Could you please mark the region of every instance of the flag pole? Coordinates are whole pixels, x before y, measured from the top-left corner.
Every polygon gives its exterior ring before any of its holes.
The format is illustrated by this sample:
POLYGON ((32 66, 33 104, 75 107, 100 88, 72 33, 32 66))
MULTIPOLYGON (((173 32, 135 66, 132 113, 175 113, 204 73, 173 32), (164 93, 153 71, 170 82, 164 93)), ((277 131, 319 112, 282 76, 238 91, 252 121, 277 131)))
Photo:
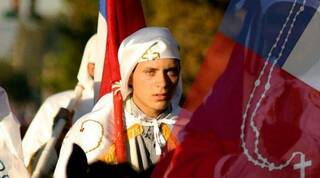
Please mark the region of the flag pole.
POLYGON ((118 93, 114 93, 113 99, 114 103, 114 115, 116 139, 115 146, 116 144, 116 159, 118 163, 122 163, 126 161, 126 157, 125 140, 125 133, 123 121, 123 108, 122 97, 120 92, 116 92, 118 93))
POLYGON ((107 38, 107 45, 108 51, 106 55, 107 62, 110 72, 112 68, 111 77, 111 82, 112 86, 111 86, 113 94, 114 112, 115 134, 116 139, 115 140, 115 145, 116 159, 117 163, 122 163, 126 161, 125 137, 125 133, 123 121, 123 101, 122 96, 120 90, 120 85, 119 85, 121 77, 120 76, 120 69, 117 56, 118 48, 120 44, 121 40, 118 33, 119 29, 117 16, 119 7, 119 3, 115 0, 108 0, 106 4, 107 14, 108 12, 107 19, 108 24, 107 29, 108 29, 107 38))
POLYGON ((106 12, 104 17, 106 21, 106 27, 107 32, 105 45, 105 52, 103 68, 102 77, 99 94, 100 97, 107 93, 113 92, 114 115, 115 145, 116 159, 117 163, 121 163, 127 161, 126 156, 126 138, 123 117, 123 99, 121 95, 120 88, 120 82, 121 78, 120 73, 120 69, 118 59, 118 49, 122 40, 132 33, 145 26, 145 23, 142 6, 140 0, 100 0, 101 10, 106 10, 103 12, 106 12))

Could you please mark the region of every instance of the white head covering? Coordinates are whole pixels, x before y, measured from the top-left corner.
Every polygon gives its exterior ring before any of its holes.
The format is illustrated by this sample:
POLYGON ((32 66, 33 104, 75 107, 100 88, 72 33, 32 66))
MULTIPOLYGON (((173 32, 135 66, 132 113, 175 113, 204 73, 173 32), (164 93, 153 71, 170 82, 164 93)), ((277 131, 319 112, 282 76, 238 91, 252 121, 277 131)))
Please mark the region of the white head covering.
POLYGON ((87 64, 90 63, 95 63, 96 57, 96 48, 97 38, 97 34, 94 34, 88 41, 85 47, 81 63, 77 77, 78 79, 78 83, 86 89, 88 89, 92 90, 93 85, 94 81, 93 80, 89 74, 87 68, 87 64))
MULTIPOLYGON (((131 74, 137 63, 144 61, 151 60, 167 58, 172 58, 180 60, 179 47, 176 41, 170 32, 167 28, 159 27, 147 27, 139 30, 126 38, 120 45, 118 53, 118 57, 120 65, 121 81, 121 92, 124 100, 128 97, 132 90, 128 87, 128 82, 131 74)), ((182 92, 181 71, 175 95, 172 100, 172 105, 177 105, 180 99, 182 92)))

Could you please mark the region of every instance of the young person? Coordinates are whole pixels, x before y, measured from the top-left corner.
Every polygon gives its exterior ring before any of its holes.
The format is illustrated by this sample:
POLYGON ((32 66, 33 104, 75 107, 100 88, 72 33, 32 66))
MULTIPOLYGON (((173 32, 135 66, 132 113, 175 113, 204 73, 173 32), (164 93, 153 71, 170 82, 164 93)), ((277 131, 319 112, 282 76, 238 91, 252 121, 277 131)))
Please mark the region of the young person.
MULTIPOLYGON (((174 148, 176 140, 170 136, 171 130, 176 122, 180 108, 178 105, 182 91, 179 48, 177 43, 167 28, 155 27, 147 27, 137 31, 125 39, 121 44, 118 53, 121 77, 120 90, 123 97, 124 113, 124 123, 127 135, 127 161, 137 170, 145 170, 149 167, 157 162, 161 153, 174 148)), ((113 101, 112 92, 102 97, 94 107, 91 113, 89 113, 76 122, 70 130, 63 143, 55 172, 53 177, 60 178, 65 177, 66 165, 71 152, 73 143, 78 144, 85 152, 89 163, 99 160, 109 163, 116 163, 115 156, 115 142, 113 118, 113 101)))

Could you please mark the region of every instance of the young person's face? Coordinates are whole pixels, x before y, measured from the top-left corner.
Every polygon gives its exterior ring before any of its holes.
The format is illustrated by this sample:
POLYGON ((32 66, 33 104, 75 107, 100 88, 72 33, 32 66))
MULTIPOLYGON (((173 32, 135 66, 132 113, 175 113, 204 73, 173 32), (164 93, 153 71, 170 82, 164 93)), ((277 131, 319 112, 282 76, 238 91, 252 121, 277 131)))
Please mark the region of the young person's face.
POLYGON ((150 117, 156 117, 167 108, 170 103, 170 101, 174 94, 176 90, 177 85, 179 78, 179 72, 180 68, 178 60, 174 59, 157 59, 159 60, 147 61, 138 63, 131 77, 129 84, 133 85, 132 86, 133 94, 133 100, 138 107, 147 115, 150 117))

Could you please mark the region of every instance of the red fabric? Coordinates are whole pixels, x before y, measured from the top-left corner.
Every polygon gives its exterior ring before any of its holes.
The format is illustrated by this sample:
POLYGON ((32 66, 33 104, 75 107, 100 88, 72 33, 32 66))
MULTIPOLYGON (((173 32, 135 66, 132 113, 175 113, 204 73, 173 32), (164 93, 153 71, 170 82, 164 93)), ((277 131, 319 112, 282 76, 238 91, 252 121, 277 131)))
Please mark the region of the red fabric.
POLYGON ((107 40, 105 60, 103 74, 100 89, 100 97, 107 93, 111 92, 112 83, 120 80, 120 72, 118 60, 117 55, 119 46, 124 38, 141 28, 145 26, 145 22, 142 8, 140 0, 108 0, 106 4, 107 12, 107 30, 108 28, 107 36, 107 40))
POLYGON ((232 41, 222 33, 217 33, 212 42, 212 44, 208 51, 205 59, 201 66, 199 71, 191 88, 184 103, 183 108, 189 111, 193 111, 199 106, 214 84, 224 71, 229 61, 234 45, 233 41, 232 41), (206 80, 203 80, 203 76, 206 76, 206 80))
POLYGON ((119 92, 116 95, 115 94, 113 99, 114 103, 114 115, 115 121, 114 123, 116 132, 115 139, 115 143, 116 147, 115 151, 116 155, 116 159, 118 163, 126 162, 126 155, 125 136, 125 132, 123 120, 122 121, 123 115, 123 110, 122 97, 120 92, 119 92))
MULTIPOLYGON (((196 109, 184 131, 182 142, 177 148, 166 161, 160 162, 154 173, 154 177, 165 177, 172 178, 181 177, 185 178, 200 177, 211 177, 218 178, 222 177, 235 178, 298 178, 303 171, 294 168, 302 159, 299 155, 294 157, 290 164, 282 169, 270 171, 266 168, 262 168, 249 161, 241 146, 242 142, 240 138, 242 121, 242 115, 247 103, 256 79, 260 73, 265 60, 240 44, 234 43, 230 59, 225 71, 215 83, 210 94, 202 104, 196 109)), ((248 120, 245 123, 245 141, 249 153, 255 160, 259 159, 255 153, 254 142, 259 139, 259 153, 265 158, 277 165, 282 164, 290 158, 293 152, 300 152, 304 153, 306 161, 312 161, 312 165, 305 167, 305 178, 316 178, 320 176, 320 126, 318 118, 320 111, 320 92, 309 86, 277 66, 273 70, 271 82, 271 87, 257 112, 254 122, 260 133, 257 140, 248 120)), ((261 81, 262 85, 258 89, 252 102, 255 105, 264 89, 264 83, 268 77, 263 77, 261 81)), ((272 64, 268 64, 266 68, 266 76, 272 64)), ((252 114, 252 107, 247 114, 252 114)))
POLYGON ((222 141, 217 138, 213 133, 207 132, 191 132, 187 134, 187 135, 185 140, 177 147, 175 151, 170 153, 158 163, 152 175, 152 178, 164 178, 162 177, 171 178, 183 178, 187 177, 194 178, 212 178, 214 174, 214 166, 217 162, 224 154, 239 151, 235 149, 234 141, 222 141))
MULTIPOLYGON (((123 39, 132 33, 145 26, 145 22, 142 8, 140 0, 108 0, 106 4, 107 14, 107 39, 106 52, 103 72, 99 95, 100 97, 107 93, 111 92, 112 88, 112 84, 121 80, 120 74, 120 70, 117 55, 119 47, 123 39)), ((122 98, 120 93, 117 93, 114 97, 114 112, 116 139, 116 154, 118 162, 124 162, 126 159, 123 121, 122 118, 122 98)))

